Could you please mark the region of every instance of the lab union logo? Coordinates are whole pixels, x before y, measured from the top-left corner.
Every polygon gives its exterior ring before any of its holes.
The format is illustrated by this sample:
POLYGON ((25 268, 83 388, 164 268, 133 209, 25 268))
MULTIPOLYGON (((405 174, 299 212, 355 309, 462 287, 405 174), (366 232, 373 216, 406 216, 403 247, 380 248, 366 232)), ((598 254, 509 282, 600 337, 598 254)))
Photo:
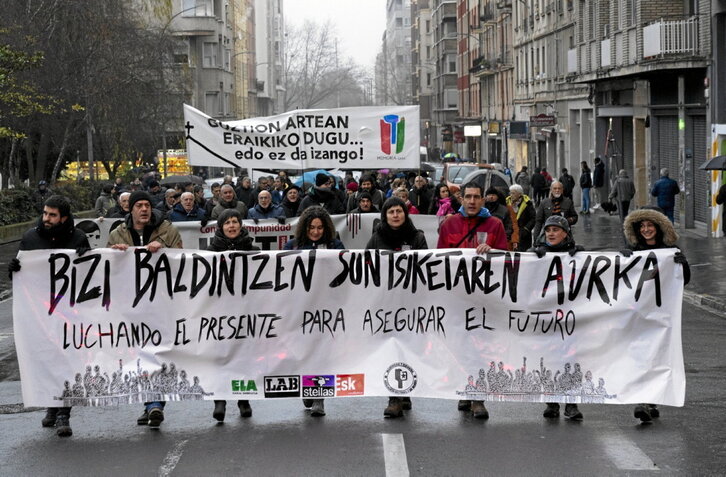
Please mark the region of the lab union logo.
POLYGON ((296 375, 289 375, 285 376, 264 376, 264 393, 266 398, 300 397, 300 376, 296 375))
POLYGON ((335 397, 335 375, 302 375, 302 398, 316 398, 335 397))
POLYGON ((411 366, 402 362, 398 362, 389 366, 384 375, 384 384, 389 391, 395 394, 406 394, 413 390, 417 384, 417 374, 411 366))
POLYGON ((386 154, 399 154, 403 151, 405 139, 405 118, 394 115, 385 115, 380 121, 381 145, 382 152, 386 154))

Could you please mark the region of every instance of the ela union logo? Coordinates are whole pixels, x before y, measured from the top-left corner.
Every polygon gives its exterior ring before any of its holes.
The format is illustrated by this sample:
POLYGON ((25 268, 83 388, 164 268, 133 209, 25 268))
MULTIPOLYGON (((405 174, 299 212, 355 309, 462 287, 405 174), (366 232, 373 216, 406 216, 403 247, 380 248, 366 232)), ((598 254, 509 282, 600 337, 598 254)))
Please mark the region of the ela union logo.
POLYGON ((335 375, 302 375, 302 398, 316 398, 335 397, 335 375))
POLYGON ((417 375, 413 368, 406 363, 398 362, 389 366, 384 376, 384 384, 389 391, 395 394, 406 394, 413 390, 417 384, 417 375))
POLYGON ((264 376, 264 393, 266 398, 300 397, 300 376, 296 375, 291 375, 287 376, 264 376))
POLYGON ((232 380, 231 382, 232 394, 240 394, 257 395, 258 391, 256 383, 254 380, 232 380))

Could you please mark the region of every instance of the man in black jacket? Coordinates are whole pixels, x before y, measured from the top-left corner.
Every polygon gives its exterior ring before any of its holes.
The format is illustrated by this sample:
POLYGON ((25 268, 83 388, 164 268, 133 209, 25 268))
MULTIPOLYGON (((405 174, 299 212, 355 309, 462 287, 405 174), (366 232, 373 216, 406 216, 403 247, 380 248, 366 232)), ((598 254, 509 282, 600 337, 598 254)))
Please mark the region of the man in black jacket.
MULTIPOLYGON (((37 225, 24 233, 18 250, 66 249, 75 249, 80 256, 91 248, 84 232, 75 228, 74 220, 70 210, 70 203, 64 196, 52 195, 44 203, 42 215, 39 219, 37 225)), ((55 427, 57 435, 61 437, 67 437, 73 435, 69 422, 71 407, 52 407, 47 409, 46 415, 42 420, 42 427, 55 427)), ((10 279, 12 279, 12 273, 19 271, 22 267, 18 258, 13 258, 8 265, 10 279)))

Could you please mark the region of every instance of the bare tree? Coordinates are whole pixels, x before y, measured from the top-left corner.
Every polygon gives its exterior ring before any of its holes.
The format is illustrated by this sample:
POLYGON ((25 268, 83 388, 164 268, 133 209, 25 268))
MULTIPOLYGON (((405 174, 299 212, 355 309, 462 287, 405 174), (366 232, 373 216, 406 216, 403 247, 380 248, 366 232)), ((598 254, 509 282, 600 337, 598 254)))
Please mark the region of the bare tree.
POLYGON ((333 28, 329 22, 322 25, 306 21, 300 29, 287 25, 287 41, 285 53, 285 90, 284 109, 306 109, 318 107, 335 107, 357 103, 352 98, 362 98, 362 86, 359 80, 365 76, 359 67, 349 58, 342 58, 337 50, 336 39, 333 28))

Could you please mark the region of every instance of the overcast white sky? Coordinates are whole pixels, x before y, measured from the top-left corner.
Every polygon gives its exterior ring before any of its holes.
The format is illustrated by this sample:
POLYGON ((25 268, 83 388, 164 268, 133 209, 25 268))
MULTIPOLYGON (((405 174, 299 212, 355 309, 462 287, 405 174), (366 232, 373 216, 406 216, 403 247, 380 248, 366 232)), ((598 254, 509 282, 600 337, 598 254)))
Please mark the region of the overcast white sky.
POLYGON ((285 21, 289 24, 300 25, 307 19, 323 25, 329 18, 335 26, 341 55, 353 57, 356 62, 372 72, 375 62, 375 58, 380 48, 382 35, 385 29, 386 5, 386 0, 284 0, 284 9, 285 21))

